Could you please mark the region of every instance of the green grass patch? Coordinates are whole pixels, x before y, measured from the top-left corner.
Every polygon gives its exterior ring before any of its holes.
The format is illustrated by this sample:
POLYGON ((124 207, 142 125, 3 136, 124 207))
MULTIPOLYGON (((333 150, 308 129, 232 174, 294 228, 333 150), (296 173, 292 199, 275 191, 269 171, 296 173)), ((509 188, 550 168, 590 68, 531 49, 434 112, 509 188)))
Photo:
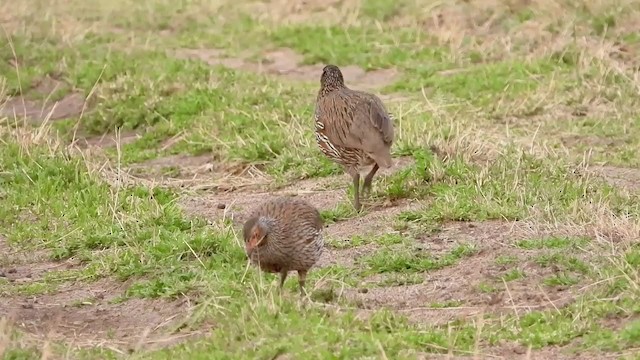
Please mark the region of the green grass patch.
MULTIPOLYGON (((621 213, 638 213, 638 205, 629 198, 617 193, 614 188, 594 179, 574 175, 558 160, 536 158, 527 154, 512 151, 506 152, 494 161, 484 166, 468 163, 458 157, 440 163, 438 173, 428 191, 429 204, 422 210, 406 212, 399 215, 400 220, 427 223, 436 223, 446 221, 480 221, 494 219, 520 220, 530 216, 532 210, 536 209, 535 214, 545 219, 561 220, 568 217, 579 218, 580 214, 576 214, 573 209, 595 202, 611 203, 621 213)), ((558 246, 564 242, 573 241, 580 245, 580 240, 557 240, 546 240, 558 246)), ((538 242, 522 243, 528 246, 537 246, 538 242)))
MULTIPOLYGON (((300 84, 281 84, 272 77, 232 70, 221 66, 213 67, 203 61, 182 59, 168 51, 151 49, 135 49, 125 52, 105 46, 105 39, 89 34, 86 40, 72 47, 46 42, 35 51, 29 51, 33 46, 31 40, 16 38, 15 44, 20 66, 20 78, 25 93, 46 75, 60 80, 64 87, 54 95, 59 98, 72 87, 88 95, 96 85, 95 93, 89 100, 89 108, 82 119, 74 118, 53 124, 68 139, 73 135, 77 122, 80 133, 96 136, 117 130, 138 132, 141 136, 137 141, 123 145, 119 155, 114 148, 107 151, 108 155, 126 165, 173 154, 198 155, 211 152, 215 161, 252 163, 258 166, 262 164, 270 175, 289 178, 321 177, 341 173, 340 167, 323 156, 315 144, 312 124, 305 120, 311 117, 314 95, 307 86, 300 84)), ((3 53, 8 95, 15 95, 18 91, 18 72, 11 66, 14 58, 8 48, 3 53)), ((41 98, 48 94, 35 94, 41 98)))
POLYGON ((541 254, 534 258, 535 263, 542 267, 546 267, 555 266, 560 269, 564 269, 565 270, 582 274, 589 274, 592 270, 592 265, 586 263, 582 260, 576 257, 571 255, 567 255, 560 252, 554 252, 556 253, 545 254, 541 254))
POLYGON ((526 275, 524 271, 520 269, 511 269, 503 275, 501 277, 502 280, 506 282, 514 281, 518 280, 523 279, 526 275))
POLYGON ((380 21, 385 21, 390 20, 393 16, 398 14, 402 9, 407 2, 403 1, 385 0, 367 0, 362 2, 362 6, 361 10, 363 15, 372 19, 380 21))
POLYGON ((497 292, 498 290, 495 285, 487 283, 488 282, 482 282, 477 285, 477 289, 479 292, 489 294, 497 292))
POLYGON ((230 232, 213 232, 204 221, 185 218, 175 202, 175 195, 161 188, 128 187, 112 188, 87 170, 87 165, 79 158, 66 156, 61 152, 52 152, 42 146, 34 146, 26 149, 10 140, 3 147, 0 162, 4 171, 0 177, 4 200, 0 206, 0 223, 9 242, 22 249, 47 249, 53 260, 62 260, 73 256, 85 262, 86 270, 66 278, 97 278, 110 275, 123 279, 153 274, 153 280, 141 280, 129 290, 137 295, 154 297, 176 295, 193 287, 198 266, 193 257, 200 256, 210 266, 219 267, 221 263, 241 263, 244 256, 241 249, 235 245, 230 232))
POLYGON ((469 101, 474 104, 486 106, 493 110, 499 110, 494 101, 497 95, 505 100, 513 100, 526 94, 537 92, 541 86, 550 86, 545 82, 558 80, 554 78, 554 73, 568 70, 563 64, 547 59, 529 62, 517 61, 508 61, 483 64, 472 68, 468 71, 462 71, 457 73, 444 75, 433 71, 413 71, 395 84, 389 87, 389 91, 419 91, 424 88, 430 90, 432 97, 443 97, 451 99, 459 99, 469 101))
POLYGON ((568 274, 556 274, 543 280, 544 285, 553 287, 556 286, 570 286, 579 283, 579 279, 572 275, 568 274))
POLYGON ((384 246, 388 246, 400 244, 408 244, 411 239, 409 239, 399 234, 391 233, 376 236, 376 235, 365 236, 361 235, 355 235, 350 238, 341 240, 333 239, 329 239, 328 243, 334 248, 341 249, 351 248, 370 244, 374 244, 384 246))
POLYGON ((475 251, 474 247, 469 244, 461 244, 448 252, 438 257, 415 250, 409 249, 396 249, 388 248, 378 251, 371 255, 364 257, 361 261, 364 265, 368 266, 371 271, 375 273, 398 272, 417 272, 432 271, 456 264, 464 258, 473 255, 475 251))
MULTIPOLYGON (((27 94, 31 97, 37 97, 30 90, 37 85, 38 81, 46 75, 54 75, 60 71, 60 65, 57 61, 62 57, 63 53, 57 44, 51 41, 42 41, 36 47, 27 36, 21 35, 15 35, 11 37, 10 41, 4 41, 0 48, 0 79, 4 79, 4 90, 8 96, 17 96, 21 94, 27 94)), ((3 40, 6 40, 4 33, 3 40)))
POLYGON ((587 237, 566 237, 553 236, 544 238, 536 239, 527 239, 518 241, 515 245, 523 249, 531 250, 538 249, 556 249, 573 248, 587 245, 591 240, 587 237))
POLYGON ((333 208, 320 211, 321 216, 326 224, 330 224, 338 222, 347 220, 352 218, 358 216, 358 212, 355 209, 352 204, 353 197, 348 194, 347 195, 348 198, 339 203, 333 208))
POLYGON ((421 198, 428 195, 429 191, 430 183, 439 178, 442 168, 442 163, 437 160, 432 151, 425 149, 411 149, 410 153, 414 161, 411 165, 400 170, 386 177, 381 177, 378 181, 376 195, 386 197, 391 200, 395 200, 405 198, 421 198))
POLYGON ((517 256, 509 255, 499 255, 495 260, 495 264, 501 266, 514 264, 514 263, 518 262, 518 258, 517 256))
POLYGON ((441 303, 433 303, 429 306, 432 308, 437 309, 454 308, 462 305, 461 301, 452 300, 441 303))
MULTIPOLYGON (((423 67, 440 67, 442 62, 447 62, 447 51, 435 45, 424 46, 425 43, 431 43, 431 39, 422 33, 411 30, 404 31, 396 29, 390 31, 373 27, 354 27, 344 28, 336 26, 323 27, 307 25, 292 25, 278 27, 271 32, 270 38, 274 44, 293 49, 304 56, 304 62, 308 64, 321 63, 333 63, 339 66, 348 65, 358 65, 366 70, 394 67, 401 67, 405 64, 419 61, 423 62, 423 67)), ((344 79, 348 86, 350 79, 344 79)))

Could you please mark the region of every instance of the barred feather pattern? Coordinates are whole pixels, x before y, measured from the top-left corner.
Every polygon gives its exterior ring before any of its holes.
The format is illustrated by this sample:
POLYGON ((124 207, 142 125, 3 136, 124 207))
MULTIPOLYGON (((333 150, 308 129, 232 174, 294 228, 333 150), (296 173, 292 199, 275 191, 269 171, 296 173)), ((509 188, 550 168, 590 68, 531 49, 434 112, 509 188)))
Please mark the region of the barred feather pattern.
POLYGON ((355 172, 365 166, 372 165, 375 161, 366 152, 360 149, 354 148, 341 147, 333 144, 324 132, 325 127, 316 114, 315 119, 316 124, 315 131, 316 142, 322 153, 330 159, 346 168, 348 172, 355 172))
POLYGON ((341 71, 336 66, 328 65, 323 71, 321 79, 321 86, 317 96, 314 117, 316 142, 323 154, 335 162, 345 167, 345 170, 353 175, 363 167, 376 163, 382 167, 390 167, 392 162, 390 151, 394 138, 393 118, 387 111, 381 100, 373 94, 350 89, 344 85, 344 81, 341 71))
POLYGON ((285 271, 301 270, 305 271, 313 267, 322 254, 324 246, 324 240, 322 231, 323 225, 322 219, 317 209, 304 200, 287 197, 279 197, 260 204, 251 214, 244 227, 244 236, 245 242, 249 241, 254 226, 260 226, 266 234, 264 242, 248 255, 252 263, 260 267, 263 271, 278 273, 285 271))

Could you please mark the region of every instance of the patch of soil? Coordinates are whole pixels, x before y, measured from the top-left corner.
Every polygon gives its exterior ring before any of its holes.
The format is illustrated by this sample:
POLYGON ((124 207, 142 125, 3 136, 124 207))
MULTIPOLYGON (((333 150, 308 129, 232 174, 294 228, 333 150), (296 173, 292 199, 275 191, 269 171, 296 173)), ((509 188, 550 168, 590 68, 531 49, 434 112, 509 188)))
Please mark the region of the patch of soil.
POLYGON ((133 299, 123 302, 114 301, 123 293, 124 284, 106 280, 101 280, 91 284, 68 284, 54 294, 31 297, 14 297, 2 299, 3 306, 0 310, 0 316, 7 317, 22 330, 50 340, 63 340, 68 343, 83 345, 109 344, 113 347, 122 347, 127 350, 137 343, 150 344, 159 344, 158 340, 176 338, 176 335, 169 335, 191 311, 189 304, 184 300, 172 301, 133 299))
POLYGON ((575 149, 577 147, 588 147, 611 148, 615 147, 617 141, 594 135, 565 135, 560 138, 563 145, 569 148, 575 149))
MULTIPOLYGON (((264 60, 259 63, 252 62, 246 59, 225 57, 223 51, 215 49, 184 49, 177 51, 176 56, 180 58, 198 59, 212 66, 219 65, 235 69, 268 74, 279 75, 293 80, 319 83, 320 78, 324 64, 302 65, 304 57, 289 48, 282 48, 264 53, 264 60)), ((370 91, 381 88, 394 82, 398 75, 396 69, 386 69, 366 71, 357 66, 349 65, 341 67, 347 85, 357 89, 370 91)))
POLYGON ((27 261, 23 260, 19 261, 14 260, 0 262, 0 278, 4 278, 13 283, 30 283, 30 282, 42 280, 47 273, 54 271, 69 270, 75 268, 79 265, 77 262, 71 260, 60 262, 46 261, 44 254, 37 255, 37 254, 26 256, 29 258, 27 261))
POLYGON ((640 190, 640 169, 616 167, 612 166, 591 166, 590 170, 602 177, 610 184, 614 186, 624 188, 630 191, 636 191, 640 190))
POLYGON ((562 347, 551 347, 530 351, 525 347, 518 344, 509 344, 491 347, 484 347, 482 345, 477 353, 470 353, 463 355, 437 354, 433 353, 419 353, 415 355, 415 360, 440 359, 453 360, 484 359, 501 360, 499 359, 510 360, 559 360, 580 359, 591 360, 602 359, 603 355, 587 353, 571 353, 572 349, 568 346, 562 347))
MULTIPOLYGON (((347 194, 347 189, 351 184, 350 177, 345 174, 317 179, 305 179, 280 189, 272 191, 264 191, 268 184, 257 184, 252 187, 245 188, 240 191, 219 192, 204 195, 200 194, 196 197, 184 197, 180 203, 187 213, 194 215, 201 216, 213 221, 231 217, 235 223, 239 224, 243 222, 248 212, 258 203, 277 196, 297 196, 308 201, 322 211, 333 208, 343 201, 352 201, 347 194)), ((413 164, 413 159, 409 157, 400 157, 395 159, 392 167, 388 169, 381 169, 372 183, 374 188, 379 177, 387 176, 413 164)), ((395 211, 400 211, 401 207, 395 206, 394 208, 376 209, 374 213, 363 216, 368 220, 354 220, 362 222, 363 227, 368 222, 384 221, 385 217, 393 215, 395 211)), ((348 228, 349 227, 338 222, 335 226, 348 228)), ((270 179, 263 179, 266 183, 270 179)), ((366 205, 366 198, 362 202, 366 205)))
POLYGON ((314 267, 321 268, 336 265, 347 267, 355 267, 359 258, 370 255, 380 247, 374 244, 368 244, 366 245, 343 249, 336 249, 327 247, 326 244, 322 255, 314 267))
MULTIPOLYGON (((404 200, 396 203, 391 206, 381 208, 377 208, 363 216, 335 223, 328 225, 325 232, 325 236, 329 238, 342 240, 351 238, 355 235, 368 236, 377 236, 381 234, 396 232, 393 228, 393 224, 390 220, 403 211, 409 211, 417 209, 422 206, 421 202, 404 200)), ((374 244, 368 244, 366 245, 343 249, 335 249, 326 247, 316 266, 320 268, 333 265, 338 265, 350 267, 354 265, 360 257, 366 256, 377 250, 378 246, 374 244)))
POLYGON ((199 175, 209 173, 213 171, 215 167, 212 163, 214 159, 210 153, 197 156, 181 155, 173 155, 154 159, 130 166, 129 168, 135 175, 139 176, 161 180, 165 178, 176 178, 180 179, 193 178, 199 175))
POLYGON ((53 121, 73 117, 79 116, 82 112, 85 101, 84 95, 77 93, 73 93, 64 97, 60 100, 52 103, 43 103, 39 101, 30 100, 23 97, 15 97, 10 99, 0 106, 0 117, 4 116, 13 119, 25 119, 32 123, 38 124, 48 119, 53 121))
POLYGON ((178 166, 187 168, 198 167, 211 162, 212 157, 210 153, 198 156, 180 155, 171 155, 171 156, 153 159, 140 164, 134 165, 137 167, 153 168, 158 167, 178 166))
POLYGON ((37 83, 33 84, 31 90, 41 95, 47 96, 53 93, 57 90, 65 87, 65 83, 52 77, 48 75, 38 81, 37 83))
MULTIPOLYGON (((188 336, 176 334, 174 330, 180 325, 183 318, 192 311, 186 300, 174 301, 150 300, 134 299, 122 302, 118 301, 128 284, 107 279, 102 279, 93 283, 73 282, 64 283, 52 294, 26 295, 0 295, 0 317, 7 317, 14 326, 41 340, 60 340, 77 345, 99 345, 128 350, 134 345, 141 343, 147 346, 155 347, 188 336)), ((0 276, 12 283, 25 285, 42 281, 47 273, 75 268, 80 265, 72 260, 57 262, 50 261, 42 251, 32 253, 15 253, 0 262, 0 276)), ((9 249, 4 238, 0 237, 0 250, 9 249)))
MULTIPOLYGON (((269 192, 254 192, 252 193, 245 191, 240 194, 236 193, 216 194, 194 198, 191 197, 183 199, 181 202, 182 207, 189 213, 204 217, 212 221, 216 221, 226 218, 231 218, 235 224, 240 225, 245 221, 249 213, 257 204, 277 196, 293 196, 292 191, 284 190, 269 192)), ((319 209, 325 209, 334 207, 344 199, 346 195, 344 190, 333 190, 329 191, 308 192, 298 196, 308 201, 319 209)))
POLYGON ((604 354, 600 354, 596 351, 585 352, 579 349, 573 349, 573 343, 568 344, 561 347, 557 346, 551 346, 535 350, 530 350, 525 346, 515 343, 504 343, 498 346, 488 348, 484 351, 488 358, 497 359, 524 359, 547 360, 564 360, 575 359, 594 360, 606 358, 613 358, 611 353, 604 354))
POLYGON ((140 135, 134 132, 124 132, 119 135, 119 140, 116 134, 110 133, 106 133, 100 136, 82 137, 78 138, 75 143, 79 148, 84 149, 96 148, 105 149, 115 147, 117 146, 118 142, 122 145, 128 144, 133 142, 139 139, 140 135))
POLYGON ((619 332, 625 328, 630 324, 639 320, 640 320, 640 315, 636 314, 631 314, 622 312, 616 315, 612 314, 606 316, 599 321, 600 325, 605 328, 617 332, 619 332))
MULTIPOLYGON (((529 233, 513 228, 512 224, 492 221, 479 223, 454 223, 446 226, 440 234, 423 238, 424 251, 437 254, 449 249, 461 242, 470 242, 476 245, 479 251, 475 255, 461 260, 459 264, 424 274, 424 283, 409 285, 369 288, 367 292, 352 290, 346 292, 346 298, 367 309, 390 308, 406 315, 413 323, 444 324, 456 318, 476 316, 485 312, 502 313, 524 313, 529 311, 564 306, 572 300, 579 286, 547 288, 538 286, 544 278, 554 273, 553 268, 543 268, 520 256, 532 254, 509 246, 513 241, 528 237, 529 233), (477 287, 482 283, 500 284, 500 277, 507 269, 517 268, 523 271, 526 275, 523 279, 507 282, 505 287, 496 286, 496 291, 491 294, 482 294, 477 287), (505 266, 497 265, 496 258, 503 255, 519 258, 518 264, 505 266), (446 308, 431 308, 434 303, 444 304, 452 301, 460 303, 460 307, 446 308)), ((375 277, 369 280, 377 283, 379 279, 375 277)))
POLYGON ((50 253, 40 250, 35 250, 28 252, 14 251, 7 242, 6 238, 0 235, 0 254, 4 254, 0 258, 0 278, 3 278, 10 282, 21 283, 28 283, 42 279, 47 273, 51 271, 72 269, 77 266, 76 262, 71 260, 60 262, 50 261, 50 253))
POLYGON ((407 201, 403 200, 396 203, 389 207, 378 209, 363 216, 334 224, 328 228, 328 236, 333 238, 344 239, 357 235, 372 236, 387 233, 393 231, 391 219, 402 212, 405 211, 417 210, 424 205, 417 201, 407 201))

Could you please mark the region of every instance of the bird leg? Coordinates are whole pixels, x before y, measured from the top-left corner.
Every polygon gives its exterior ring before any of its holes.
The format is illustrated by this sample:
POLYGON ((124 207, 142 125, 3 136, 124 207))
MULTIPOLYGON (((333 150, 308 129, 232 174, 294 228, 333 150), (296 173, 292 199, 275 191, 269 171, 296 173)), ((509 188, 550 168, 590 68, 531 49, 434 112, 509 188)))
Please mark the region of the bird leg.
POLYGON ((354 196, 354 206, 356 210, 356 211, 360 211, 361 207, 359 195, 360 179, 360 175, 357 171, 353 176, 354 196))
POLYGON ((280 283, 279 287, 280 291, 282 291, 284 283, 287 277, 288 273, 288 271, 286 270, 281 270, 280 273, 280 283))
POLYGON ((298 270, 299 283, 301 295, 303 296, 307 293, 306 292, 304 288, 305 287, 307 271, 303 270, 298 270))
POLYGON ((363 193, 367 195, 367 197, 370 193, 371 189, 372 180, 374 176, 379 169, 379 167, 377 163, 375 163, 371 170, 366 176, 363 183, 362 189, 363 193))

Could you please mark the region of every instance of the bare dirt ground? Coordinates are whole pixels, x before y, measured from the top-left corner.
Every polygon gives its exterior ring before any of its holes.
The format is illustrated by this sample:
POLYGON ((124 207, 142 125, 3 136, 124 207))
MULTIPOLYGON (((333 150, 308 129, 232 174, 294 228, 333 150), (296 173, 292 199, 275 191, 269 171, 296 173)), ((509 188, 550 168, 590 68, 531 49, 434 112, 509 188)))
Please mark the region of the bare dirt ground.
POLYGON ((447 267, 424 275, 424 280, 421 284, 380 287, 370 290, 365 294, 353 294, 363 303, 373 308, 385 307, 393 309, 405 314, 415 323, 444 324, 456 318, 472 317, 484 313, 520 313, 548 308, 561 307, 571 301, 580 286, 556 288, 554 292, 548 293, 539 285, 545 277, 554 273, 553 269, 541 268, 528 259, 527 255, 537 253, 524 251, 513 246, 515 241, 532 237, 529 232, 521 229, 522 225, 495 221, 475 223, 450 223, 439 234, 422 238, 422 245, 418 251, 428 251, 433 254, 442 253, 461 242, 471 242, 480 249, 475 255, 462 261, 459 265, 447 267), (515 257, 521 264, 517 267, 527 275, 525 279, 504 284, 504 290, 486 294, 478 292, 478 284, 496 282, 509 266, 496 264, 497 259, 504 256, 515 257), (462 305, 449 308, 431 308, 429 304, 446 303, 453 301, 462 305))
MULTIPOLYGON (((12 324, 19 327, 39 340, 58 341, 71 341, 71 346, 88 346, 103 344, 113 349, 131 351, 140 346, 151 347, 163 346, 202 333, 190 331, 187 335, 179 332, 182 323, 191 313, 193 308, 187 297, 170 302, 160 300, 132 299, 125 302, 118 301, 129 284, 109 279, 103 279, 92 283, 81 282, 75 283, 66 283, 62 286, 44 294, 36 296, 24 295, 3 298, 3 305, 0 309, 0 317, 7 317, 12 324)), ((0 261, 0 278, 22 286, 26 289, 30 285, 37 284, 50 270, 72 270, 80 265, 72 260, 61 262, 46 261, 46 254, 30 254, 12 253, 5 239, 0 236, 0 252, 12 255, 0 261)))
POLYGON ((10 118, 25 119, 34 124, 40 123, 46 120, 59 120, 80 115, 83 109, 85 101, 84 97, 80 94, 71 94, 56 102, 44 102, 26 99, 20 95, 7 101, 0 110, 0 116, 6 116, 10 118))
POLYGON ((631 192, 637 192, 640 188, 640 169, 625 168, 610 166, 599 166, 595 167, 591 167, 591 170, 598 175, 603 177, 607 182, 614 186, 624 188, 631 192))

